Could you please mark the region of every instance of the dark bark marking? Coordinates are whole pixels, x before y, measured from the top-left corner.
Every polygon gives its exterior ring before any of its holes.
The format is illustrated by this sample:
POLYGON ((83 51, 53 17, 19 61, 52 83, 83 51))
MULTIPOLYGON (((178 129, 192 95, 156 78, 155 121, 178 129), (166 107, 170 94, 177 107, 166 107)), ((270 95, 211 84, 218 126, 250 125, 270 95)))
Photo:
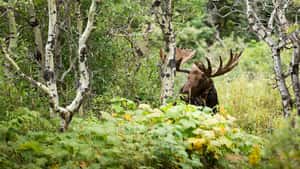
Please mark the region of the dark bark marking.
POLYGON ((32 27, 37 27, 39 24, 38 20, 35 18, 33 18, 29 20, 29 25, 32 27))
POLYGON ((165 74, 167 79, 168 78, 170 77, 170 74, 168 73, 165 74))
POLYGON ((169 62, 167 66, 171 68, 176 68, 176 60, 175 59, 171 59, 170 61, 169 59, 169 62))
POLYGON ((45 80, 46 81, 51 81, 49 80, 54 79, 54 72, 49 70, 50 69, 46 69, 44 72, 43 77, 45 80))
POLYGON ((294 75, 298 74, 299 72, 299 64, 295 64, 292 66, 292 70, 291 74, 294 75))

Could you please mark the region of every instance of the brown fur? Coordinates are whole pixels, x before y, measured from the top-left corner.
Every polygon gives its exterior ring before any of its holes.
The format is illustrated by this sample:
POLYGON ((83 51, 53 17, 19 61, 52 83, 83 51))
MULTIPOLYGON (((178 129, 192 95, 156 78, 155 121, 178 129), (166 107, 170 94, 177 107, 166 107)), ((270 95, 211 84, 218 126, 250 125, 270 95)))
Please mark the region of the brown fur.
POLYGON ((217 92, 213 83, 213 80, 207 76, 205 72, 195 65, 194 64, 188 76, 188 78, 186 82, 183 87, 182 87, 180 92, 183 94, 187 94, 188 96, 181 98, 188 103, 199 106, 207 106, 213 108, 214 111, 216 111, 216 106, 219 102, 218 101, 217 92))
MULTIPOLYGON (((223 62, 221 57, 219 56, 220 64, 217 70, 213 72, 212 69, 210 59, 206 58, 207 63, 207 67, 201 62, 195 62, 192 67, 191 71, 180 71, 183 72, 188 73, 188 77, 186 82, 181 89, 180 93, 188 95, 182 98, 182 99, 188 103, 195 105, 202 106, 207 106, 213 109, 214 112, 216 112, 217 105, 219 104, 217 92, 213 82, 212 77, 220 76, 230 71, 237 65, 242 52, 238 53, 233 53, 231 49, 230 53, 230 57, 224 67, 223 62)), ((188 58, 183 55, 181 58, 188 58)), ((181 62, 181 60, 177 60, 175 61, 181 62)), ((176 70, 180 70, 179 66, 176 70)), ((187 61, 189 59, 189 58, 185 60, 187 61)))

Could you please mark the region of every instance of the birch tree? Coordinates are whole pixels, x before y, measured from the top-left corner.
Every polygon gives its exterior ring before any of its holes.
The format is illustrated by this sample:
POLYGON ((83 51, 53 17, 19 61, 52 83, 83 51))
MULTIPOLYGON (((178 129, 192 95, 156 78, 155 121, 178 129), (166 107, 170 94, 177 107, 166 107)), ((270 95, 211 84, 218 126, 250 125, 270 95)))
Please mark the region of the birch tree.
POLYGON ((297 20, 298 19, 295 19, 295 23, 291 24, 288 20, 286 14, 287 8, 291 5, 291 1, 287 0, 273 0, 273 3, 276 15, 277 20, 278 20, 280 32, 280 39, 284 40, 284 41, 286 45, 291 44, 293 47, 293 53, 291 57, 290 64, 290 68, 289 72, 291 77, 293 91, 295 99, 295 105, 297 112, 298 115, 300 115, 300 89, 299 74, 300 52, 300 35, 299 37, 300 29, 290 30, 291 29, 293 25, 298 25, 297 20))
MULTIPOLYGON (((14 6, 16 2, 15 0, 9 0, 6 5, 7 5, 7 11, 6 9, 7 14, 8 24, 9 29, 8 46, 8 51, 12 53, 13 53, 15 49, 17 46, 17 26, 15 18, 14 7, 14 6)), ((11 75, 10 68, 11 68, 8 62, 6 61, 4 61, 4 73, 7 78, 10 79, 12 78, 12 73, 11 75)))
POLYGON ((44 70, 45 58, 42 35, 41 31, 40 24, 37 18, 35 8, 33 1, 34 0, 29 0, 29 4, 28 11, 30 16, 29 23, 33 30, 34 34, 35 52, 35 57, 41 66, 43 72, 44 70))
POLYGON ((60 129, 63 133, 68 127, 68 126, 71 121, 74 114, 80 107, 83 101, 85 95, 89 88, 90 81, 87 63, 88 54, 87 49, 87 41, 90 36, 92 31, 94 28, 93 23, 94 25, 97 2, 100 0, 92 0, 91 3, 88 14, 86 26, 85 27, 80 35, 78 42, 77 56, 77 66, 79 74, 79 79, 78 86, 76 90, 76 94, 72 101, 68 105, 64 106, 59 102, 59 94, 57 88, 57 77, 55 69, 55 51, 58 21, 57 14, 57 0, 48 0, 48 18, 49 16, 48 30, 47 43, 46 41, 44 56, 45 54, 44 69, 43 75, 44 77, 44 82, 36 80, 29 75, 25 74, 14 59, 14 55, 8 48, 6 44, 2 40, 1 45, 3 55, 7 62, 8 62, 18 75, 31 83, 46 93, 49 99, 50 105, 51 108, 60 115, 61 119, 61 124, 60 129))
POLYGON ((172 98, 174 94, 174 84, 176 68, 175 56, 176 54, 176 47, 175 34, 173 28, 172 22, 173 8, 172 0, 167 0, 163 1, 159 0, 155 0, 153 3, 152 8, 153 13, 155 17, 155 19, 157 23, 160 27, 163 34, 164 42, 164 50, 166 54, 163 54, 164 57, 162 58, 161 71, 160 75, 161 79, 161 100, 162 104, 166 104, 167 99, 172 98))
POLYGON ((271 3, 272 11, 266 23, 260 18, 256 8, 254 8, 258 1, 252 0, 246 0, 246 5, 247 17, 251 30, 262 40, 266 42, 271 49, 272 52, 273 66, 276 78, 277 84, 281 97, 283 108, 284 116, 287 117, 289 116, 294 105, 296 106, 298 114, 300 114, 300 109, 299 76, 299 49, 299 31, 292 31, 292 33, 288 33, 288 31, 290 24, 286 18, 285 13, 288 7, 292 2, 288 0, 272 0, 271 3), (292 58, 291 56, 290 68, 287 74, 283 71, 282 66, 282 58, 281 53, 283 49, 288 47, 292 43, 294 52, 292 58), (295 97, 295 104, 292 99, 290 92, 287 86, 286 80, 286 76, 290 76, 292 80, 293 89, 293 93, 295 97))

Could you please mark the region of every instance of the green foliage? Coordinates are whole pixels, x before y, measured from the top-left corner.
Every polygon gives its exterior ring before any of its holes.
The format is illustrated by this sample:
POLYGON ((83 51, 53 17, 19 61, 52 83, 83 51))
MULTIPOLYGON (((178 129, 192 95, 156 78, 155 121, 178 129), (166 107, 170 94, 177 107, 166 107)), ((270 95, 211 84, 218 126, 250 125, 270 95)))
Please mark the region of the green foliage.
POLYGON ((285 168, 289 169, 298 168, 300 165, 300 130, 299 126, 296 125, 296 127, 291 127, 291 123, 297 123, 298 125, 300 121, 298 117, 298 119, 294 119, 294 122, 292 122, 289 120, 282 121, 279 128, 275 130, 273 134, 268 136, 268 143, 267 141, 266 146, 265 150, 266 150, 264 158, 262 161, 261 165, 258 166, 258 168, 273 169, 285 168))
MULTIPOLYGON (((19 107, 25 107, 25 106, 32 109, 38 109, 44 106, 47 107, 45 100, 48 98, 43 97, 38 91, 37 93, 37 89, 32 87, 31 85, 26 82, 21 80, 22 79, 16 79, 6 80, 6 82, 2 75, 2 78, 0 72, 0 119, 2 119, 6 116, 6 112, 12 111, 19 107)), ((48 112, 44 110, 46 109, 42 109, 44 114, 48 112)))
POLYGON ((239 76, 241 77, 231 78, 229 81, 228 78, 218 79, 216 83, 217 89, 219 93, 222 110, 238 118, 237 123, 244 129, 251 133, 254 133, 262 135, 268 133, 277 128, 279 121, 283 118, 281 112, 281 103, 279 99, 279 94, 277 90, 272 88, 272 82, 269 80, 261 76, 251 79, 244 75, 239 76))
POLYGON ((293 1, 296 6, 300 6, 300 0, 293 0, 293 1))
POLYGON ((294 24, 290 26, 289 27, 287 31, 287 34, 291 34, 296 31, 299 30, 300 26, 299 24, 294 24))
MULTIPOLYGON (((155 26, 147 41, 141 35, 146 23, 154 21, 149 15, 152 1, 115 0, 100 2, 96 27, 89 41, 88 49, 91 80, 91 94, 84 104, 86 119, 74 118, 69 131, 65 133, 57 133, 58 120, 46 120, 48 112, 47 98, 31 85, 20 79, 5 79, 0 69, 0 168, 103 168, 142 168, 146 169, 169 168, 298 168, 299 162, 299 128, 281 127, 281 105, 277 89, 273 89, 275 82, 272 69, 272 61, 269 47, 263 42, 249 40, 251 34, 246 30, 247 24, 243 13, 237 12, 243 9, 241 5, 232 0, 221 1, 193 0, 174 1, 174 12, 173 23, 176 33, 177 47, 197 49, 197 54, 193 62, 207 56, 212 59, 214 66, 218 65, 219 54, 227 60, 230 47, 235 51, 244 50, 239 66, 224 76, 214 79, 220 100, 220 114, 212 116, 209 108, 201 108, 180 104, 176 106, 169 105, 159 108, 150 108, 159 105, 160 86, 158 49, 163 46, 163 40, 159 27, 155 26), (136 57, 130 43, 125 37, 127 33, 137 45, 145 47, 145 56, 136 57), (242 129, 266 138, 263 150, 260 138, 244 133, 242 129), (216 39, 216 28, 220 33, 224 46, 216 39), (239 9, 225 18, 220 16, 229 12, 233 8, 239 9), (219 15, 211 15, 215 6, 221 10, 219 15), (228 114, 237 117, 236 124, 228 114), (29 111, 25 106, 40 112, 29 111), (146 103, 138 106, 139 102, 146 103)), ((14 51, 22 70, 34 78, 41 80, 41 74, 34 60, 33 28, 28 25, 28 1, 17 1, 14 8, 18 29, 18 48, 14 51)), ((75 22, 76 18, 73 3, 69 11, 72 22, 69 29, 62 27, 59 39, 59 54, 63 61, 57 72, 57 78, 64 72, 60 68, 68 68, 70 56, 75 56, 78 34, 75 22)), ((58 84, 61 101, 67 103, 74 95, 76 72, 70 71, 63 83, 58 84)), ((46 14, 47 3, 40 0, 34 0, 36 11, 40 23, 44 42, 46 39, 48 19, 46 14)), ((9 36, 7 17, 3 14, 0 18, 1 39, 9 36)), ((288 19, 294 21, 299 5, 298 0, 293 0, 293 6, 286 10, 288 19)), ((284 50, 282 55, 284 71, 286 71, 292 50, 284 50)), ((186 76, 178 73, 176 79, 176 92, 186 80, 186 76)), ((83 18, 85 18, 90 2, 83 0, 81 8, 83 18)), ((59 20, 61 25, 67 15, 60 4, 59 20)), ((287 33, 295 32, 300 25, 291 25, 287 33)), ((4 12, 7 4, 1 1, 0 5, 4 12)), ((270 14, 266 11, 260 14, 264 18, 270 14)), ((4 61, 0 51, 0 62, 4 61)))
POLYGON ((0 168, 7 168, 113 168, 111 169, 122 168, 197 168, 225 167, 248 161, 247 157, 255 146, 260 146, 262 142, 260 138, 247 134, 233 124, 234 118, 228 115, 218 115, 212 116, 210 111, 202 110, 195 106, 181 104, 176 106, 168 105, 158 108, 152 108, 146 104, 142 104, 138 106, 132 101, 125 99, 112 99, 112 113, 101 112, 101 119, 93 117, 85 119, 74 118, 71 127, 67 133, 56 133, 48 122, 37 113, 22 109, 13 113, 16 116, 12 116, 6 121, 1 121, 0 126, 1 138, 0 151, 2 152, 0 156, 0 168), (229 158, 228 156, 234 156, 244 160, 238 161, 229 158))

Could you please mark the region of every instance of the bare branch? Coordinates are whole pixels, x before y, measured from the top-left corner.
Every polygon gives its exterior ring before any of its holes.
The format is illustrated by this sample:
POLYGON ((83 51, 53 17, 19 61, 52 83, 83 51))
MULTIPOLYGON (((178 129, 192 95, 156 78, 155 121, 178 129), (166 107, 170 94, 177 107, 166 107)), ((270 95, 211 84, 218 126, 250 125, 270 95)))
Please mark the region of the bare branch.
POLYGON ((21 77, 27 80, 34 85, 39 88, 47 94, 50 95, 50 91, 48 87, 42 83, 35 80, 31 77, 27 75, 23 72, 22 71, 17 63, 14 61, 9 53, 9 52, 4 43, 2 43, 0 47, 2 48, 2 51, 4 55, 4 57, 14 69, 18 74, 21 77))
POLYGON ((74 67, 76 63, 78 58, 77 57, 73 59, 70 64, 69 68, 64 72, 59 80, 61 82, 63 82, 68 73, 72 72, 71 71, 74 67))
POLYGON ((277 7, 274 7, 274 8, 271 14, 270 18, 268 22, 268 29, 272 30, 274 27, 274 25, 273 25, 276 14, 277 7))

